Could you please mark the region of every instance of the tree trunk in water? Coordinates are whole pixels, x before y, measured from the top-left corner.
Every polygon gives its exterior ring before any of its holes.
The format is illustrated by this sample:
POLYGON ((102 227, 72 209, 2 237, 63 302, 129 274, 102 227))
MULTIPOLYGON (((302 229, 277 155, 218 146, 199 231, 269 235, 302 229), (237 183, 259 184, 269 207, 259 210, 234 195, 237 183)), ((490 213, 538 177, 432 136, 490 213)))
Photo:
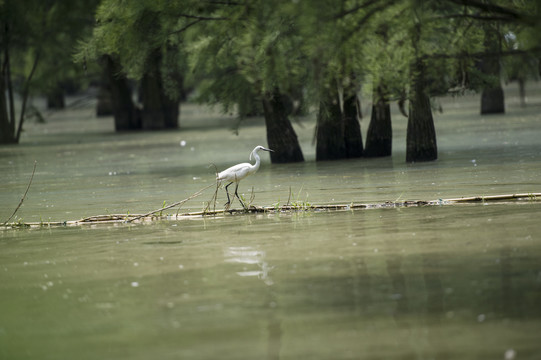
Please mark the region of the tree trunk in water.
POLYGON ((496 87, 488 88, 483 89, 481 97, 481 115, 490 114, 501 114, 505 113, 504 97, 504 93, 501 85, 496 87))
POLYGON ((368 128, 366 141, 365 156, 370 157, 378 157, 391 156, 392 152, 392 131, 390 106, 384 93, 382 86, 379 86, 374 89, 372 110, 370 123, 368 128))
POLYGON ((340 104, 340 97, 336 88, 330 87, 327 98, 320 101, 320 106, 317 119, 316 146, 316 161, 327 160, 333 160, 358 157, 363 156, 363 146, 359 120, 359 107, 356 92, 352 89, 345 89, 344 94, 343 113, 340 104))
POLYGON ((363 156, 363 145, 360 124, 359 120, 360 116, 359 111, 360 107, 358 97, 354 88, 344 91, 343 117, 344 125, 344 137, 346 149, 346 156, 349 158, 355 158, 363 156))
POLYGON ((157 80, 154 73, 147 73, 142 78, 140 86, 142 105, 141 115, 142 129, 161 129, 165 128, 165 121, 162 109, 162 102, 161 91, 158 78, 157 80))
POLYGON ((141 84, 141 95, 143 106, 141 114, 142 125, 143 129, 155 129, 178 128, 179 104, 179 100, 171 99, 166 93, 163 84, 161 71, 160 70, 162 59, 161 53, 157 50, 152 53, 148 61, 150 65, 150 69, 143 77, 141 84))
POLYGON ((295 132, 288 117, 283 100, 283 96, 277 90, 272 93, 265 94, 263 98, 263 105, 266 128, 268 145, 270 149, 275 150, 270 155, 272 163, 279 163, 300 162, 305 161, 295 132))
POLYGON ((64 109, 65 107, 65 102, 64 91, 61 85, 59 84, 55 84, 54 88, 52 88, 48 91, 46 95, 47 101, 47 108, 50 109, 64 109))
POLYGON ((6 79, 3 71, 0 68, 0 144, 9 144, 16 143, 14 122, 10 118, 8 114, 8 108, 6 98, 6 79))
POLYGON ((106 74, 110 89, 115 123, 115 130, 117 131, 139 129, 141 128, 141 124, 132 100, 132 94, 126 78, 120 74, 120 66, 115 62, 111 56, 105 55, 103 59, 106 74))
POLYGON ((113 109, 112 96, 111 91, 106 82, 102 82, 99 87, 98 91, 97 98, 96 117, 101 117, 113 115, 113 109))
POLYGON ((430 161, 437 159, 437 149, 436 136, 429 95, 425 92, 424 67, 422 60, 418 59, 414 66, 412 83, 410 93, 410 100, 407 130, 407 137, 406 162, 430 161))
MULTIPOLYGON (((490 58, 484 58, 480 65, 481 71, 487 78, 483 87, 481 98, 481 115, 488 114, 500 114, 505 112, 505 104, 504 95, 500 80, 500 57, 492 57, 490 58)), ((497 52, 501 51, 501 43, 498 26, 490 24, 485 25, 485 35, 484 44, 487 51, 497 52)))
POLYGON ((316 161, 341 159, 347 157, 347 153, 344 138, 344 125, 340 108, 340 102, 338 93, 335 88, 330 88, 327 98, 321 100, 317 118, 316 149, 316 161))
POLYGON ((526 101, 525 82, 525 77, 521 76, 519 76, 518 80, 517 78, 519 88, 519 92, 520 104, 521 107, 525 107, 526 105, 526 101))

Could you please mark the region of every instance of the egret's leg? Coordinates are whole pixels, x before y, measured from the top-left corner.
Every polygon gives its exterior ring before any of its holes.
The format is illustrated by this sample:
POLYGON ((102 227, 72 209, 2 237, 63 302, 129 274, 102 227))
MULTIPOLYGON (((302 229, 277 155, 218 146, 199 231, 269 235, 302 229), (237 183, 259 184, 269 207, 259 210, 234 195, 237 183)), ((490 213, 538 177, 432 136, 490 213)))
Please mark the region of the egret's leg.
POLYGON ((239 201, 245 210, 246 208, 246 207, 244 203, 242 201, 238 194, 238 191, 237 193, 239 183, 237 182, 235 190, 235 194, 239 201))
POLYGON ((224 205, 225 206, 230 205, 231 202, 230 199, 228 191, 228 187, 234 182, 229 183, 229 184, 225 186, 225 189, 228 200, 224 205))

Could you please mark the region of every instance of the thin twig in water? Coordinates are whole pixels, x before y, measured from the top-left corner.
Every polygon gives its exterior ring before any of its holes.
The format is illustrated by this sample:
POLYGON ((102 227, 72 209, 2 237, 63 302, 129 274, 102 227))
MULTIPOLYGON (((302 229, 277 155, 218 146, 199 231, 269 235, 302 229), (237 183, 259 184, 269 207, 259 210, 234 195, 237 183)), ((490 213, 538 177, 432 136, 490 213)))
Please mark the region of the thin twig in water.
POLYGON ((189 197, 181 201, 172 204, 161 208, 142 215, 140 215, 131 219, 127 220, 127 222, 132 222, 141 218, 143 218, 152 215, 161 211, 165 210, 181 205, 190 200, 202 194, 203 191, 215 185, 213 184, 210 185, 200 190, 193 194, 189 197))
POLYGON ((250 207, 253 202, 255 198, 254 188, 252 185, 251 189, 251 193, 249 202, 249 206, 247 207, 250 207))
POLYGON ((220 182, 218 179, 218 171, 216 165, 212 163, 208 167, 213 166, 215 170, 216 180, 216 188, 212 198, 211 199, 207 204, 207 205, 203 211, 203 215, 205 215, 209 210, 210 212, 210 204, 213 203, 213 211, 214 215, 216 213, 216 209, 217 195, 220 184, 220 182))
POLYGON ((22 205, 25 199, 30 187, 32 183, 36 168, 37 164, 37 161, 35 161, 34 164, 33 169, 30 180, 27 187, 25 192, 18 205, 12 214, 3 224, 4 227, 15 215, 19 209, 22 205))
POLYGON ((288 200, 286 204, 286 206, 289 206, 290 205, 291 195, 292 195, 291 186, 289 188, 289 193, 288 200))

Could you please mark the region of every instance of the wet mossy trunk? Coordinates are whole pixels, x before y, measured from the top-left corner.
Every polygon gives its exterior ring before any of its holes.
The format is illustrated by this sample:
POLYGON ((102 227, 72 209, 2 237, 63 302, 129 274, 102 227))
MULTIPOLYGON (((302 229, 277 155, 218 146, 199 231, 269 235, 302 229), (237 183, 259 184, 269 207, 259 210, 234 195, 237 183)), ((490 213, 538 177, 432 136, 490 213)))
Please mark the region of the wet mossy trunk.
POLYGON ((497 85, 499 86, 484 88, 481 97, 481 115, 492 114, 501 114, 505 113, 505 105, 504 93, 501 85, 497 85))
POLYGON ((150 56, 148 60, 149 65, 149 69, 142 78, 140 86, 142 104, 141 119, 143 129, 159 129, 178 128, 179 108, 180 104, 179 100, 170 98, 166 92, 164 87, 160 70, 162 57, 160 51, 155 51, 150 56))
POLYGON ((364 155, 368 157, 380 157, 391 156, 392 152, 392 131, 390 106, 382 86, 378 86, 374 89, 372 110, 370 122, 367 133, 364 155))
POLYGON ((8 108, 8 103, 6 99, 7 90, 6 87, 6 81, 3 69, 1 69, 0 72, 0 144, 10 144, 17 143, 17 140, 15 136, 15 123, 9 115, 8 108))
MULTIPOLYGON (((505 113, 505 103, 504 94, 500 79, 500 58, 498 56, 484 58, 480 64, 480 69, 483 74, 485 79, 481 96, 481 107, 480 111, 481 115, 490 114, 501 114, 505 113)), ((487 24, 485 26, 485 34, 484 45, 487 50, 498 54, 501 50, 501 41, 499 33, 499 25, 487 24)))
POLYGON ((47 103, 47 108, 50 109, 64 109, 65 107, 65 101, 64 90, 60 83, 55 85, 55 86, 50 89, 49 90, 46 95, 47 103))
POLYGON ((354 89, 350 89, 344 93, 343 113, 344 129, 344 138, 346 149, 346 156, 349 158, 355 158, 363 156, 363 144, 359 119, 360 119, 360 104, 356 93, 354 89))
POLYGON ((431 106, 429 97, 426 91, 427 87, 425 83, 424 72, 425 74, 424 64, 420 58, 415 63, 412 70, 413 75, 410 91, 410 99, 407 130, 406 162, 416 162, 436 160, 438 156, 437 151, 437 146, 435 129, 431 106))
POLYGON ((344 123, 342 120, 339 95, 335 87, 328 90, 326 98, 321 100, 317 117, 316 152, 316 161, 342 159, 347 157, 347 153, 344 138, 344 123))
POLYGON ((137 114, 132 98, 132 93, 127 78, 121 74, 120 66, 111 56, 105 55, 101 60, 103 65, 109 90, 110 90, 111 100, 116 131, 140 129, 141 125, 140 119, 137 114))
POLYGON ((353 89, 345 89, 344 94, 343 113, 340 104, 340 97, 337 88, 333 87, 328 89, 325 98, 321 100, 317 118, 316 147, 316 161, 344 159, 359 157, 363 155, 363 145, 359 121, 359 108, 357 96, 353 89))
POLYGON ((270 153, 271 163, 280 163, 301 162, 305 160, 295 132, 289 119, 286 107, 284 103, 284 97, 277 89, 274 92, 265 94, 262 99, 266 128, 268 147, 275 151, 270 153))

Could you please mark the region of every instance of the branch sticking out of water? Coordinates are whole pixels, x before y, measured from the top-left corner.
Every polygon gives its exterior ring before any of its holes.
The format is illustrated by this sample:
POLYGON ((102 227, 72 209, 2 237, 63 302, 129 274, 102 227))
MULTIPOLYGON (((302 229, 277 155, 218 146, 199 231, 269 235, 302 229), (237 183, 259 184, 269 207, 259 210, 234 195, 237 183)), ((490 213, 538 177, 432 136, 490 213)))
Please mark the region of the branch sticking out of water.
POLYGON ((156 210, 150 212, 145 214, 139 215, 128 220, 127 221, 127 222, 131 222, 154 214, 174 207, 179 206, 192 199, 200 195, 207 189, 216 185, 213 184, 201 189, 187 198, 156 210))
POLYGON ((15 215, 19 209, 22 205, 25 199, 30 187, 32 183, 36 168, 37 164, 37 161, 34 162, 33 170, 31 175, 30 180, 27 187, 25 192, 18 205, 15 209, 11 216, 4 222, 2 226, 5 226, 15 215))

